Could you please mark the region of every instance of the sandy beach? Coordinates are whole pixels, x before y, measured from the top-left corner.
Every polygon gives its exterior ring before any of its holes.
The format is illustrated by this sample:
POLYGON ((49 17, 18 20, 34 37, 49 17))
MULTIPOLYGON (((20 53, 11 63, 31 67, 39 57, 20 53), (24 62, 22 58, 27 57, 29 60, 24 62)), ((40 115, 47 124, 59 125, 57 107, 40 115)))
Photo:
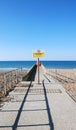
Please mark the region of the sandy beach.
POLYGON ((73 100, 76 101, 76 69, 51 69, 49 70, 48 68, 48 73, 51 75, 60 82, 65 89, 66 91, 73 100))

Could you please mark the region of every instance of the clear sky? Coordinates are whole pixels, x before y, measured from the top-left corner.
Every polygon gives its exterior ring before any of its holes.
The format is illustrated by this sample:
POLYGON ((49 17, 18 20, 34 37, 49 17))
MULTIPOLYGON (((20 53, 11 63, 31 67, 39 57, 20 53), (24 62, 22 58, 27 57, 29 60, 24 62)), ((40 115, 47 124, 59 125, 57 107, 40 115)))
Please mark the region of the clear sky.
POLYGON ((76 60, 76 0, 0 0, 0 60, 33 60, 32 55, 33 51, 39 49, 45 51, 45 56, 43 60, 76 60))

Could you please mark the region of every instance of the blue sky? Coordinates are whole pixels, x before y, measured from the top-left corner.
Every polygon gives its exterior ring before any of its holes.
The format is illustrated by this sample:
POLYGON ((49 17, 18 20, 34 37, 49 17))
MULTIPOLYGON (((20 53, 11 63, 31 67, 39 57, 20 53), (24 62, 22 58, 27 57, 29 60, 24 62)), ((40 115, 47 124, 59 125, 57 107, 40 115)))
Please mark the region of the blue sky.
POLYGON ((76 0, 0 0, 0 60, 33 60, 32 55, 33 51, 39 49, 45 51, 45 58, 44 56, 43 60, 76 60, 76 0))

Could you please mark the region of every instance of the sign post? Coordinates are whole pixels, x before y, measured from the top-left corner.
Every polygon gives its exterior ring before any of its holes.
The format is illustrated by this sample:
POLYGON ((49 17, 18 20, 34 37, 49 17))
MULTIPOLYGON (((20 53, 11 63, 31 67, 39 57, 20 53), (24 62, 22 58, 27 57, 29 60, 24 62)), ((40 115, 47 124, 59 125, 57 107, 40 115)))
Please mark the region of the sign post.
POLYGON ((38 58, 37 64, 36 64, 38 68, 38 84, 40 84, 40 72, 39 68, 41 64, 40 63, 39 58, 43 58, 44 56, 44 52, 42 52, 39 50, 37 50, 37 51, 33 53, 33 57, 36 58, 38 58))
POLYGON ((39 65, 40 61, 39 63, 39 57, 38 59, 38 84, 40 84, 40 76, 39 65))

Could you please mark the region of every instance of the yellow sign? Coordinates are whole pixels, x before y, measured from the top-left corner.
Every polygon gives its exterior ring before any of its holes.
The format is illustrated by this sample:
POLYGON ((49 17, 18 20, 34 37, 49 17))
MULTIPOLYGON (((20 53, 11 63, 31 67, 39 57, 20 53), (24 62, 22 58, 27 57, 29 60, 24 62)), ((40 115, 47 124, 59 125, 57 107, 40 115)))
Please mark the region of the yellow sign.
POLYGON ((44 52, 34 52, 33 55, 34 58, 43 58, 44 56, 44 52))

